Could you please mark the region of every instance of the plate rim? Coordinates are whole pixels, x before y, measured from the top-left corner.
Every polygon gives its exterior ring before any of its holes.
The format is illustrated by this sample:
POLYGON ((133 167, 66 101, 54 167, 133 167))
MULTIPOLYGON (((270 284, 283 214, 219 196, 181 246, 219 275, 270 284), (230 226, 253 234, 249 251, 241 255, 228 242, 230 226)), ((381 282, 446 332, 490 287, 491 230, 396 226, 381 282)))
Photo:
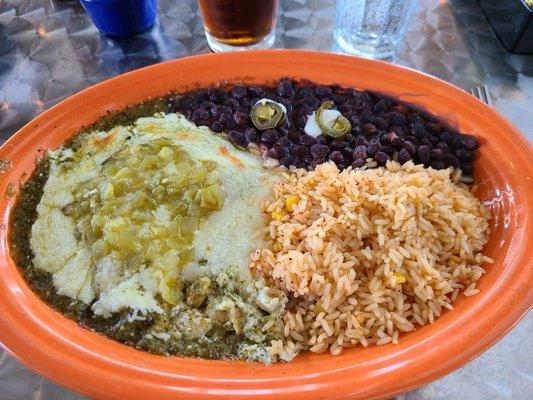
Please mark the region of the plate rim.
MULTIPOLYGON (((381 61, 367 60, 354 57, 314 51, 290 50, 270 50, 228 54, 204 54, 173 60, 139 69, 108 79, 74 94, 41 114, 27 124, 5 142, 0 150, 0 155, 7 149, 13 147, 22 140, 21 136, 34 125, 45 123, 49 116, 60 112, 70 104, 122 80, 170 66, 178 68, 185 63, 200 63, 204 60, 219 58, 223 60, 232 58, 239 59, 245 55, 251 57, 315 57, 319 59, 341 62, 366 64, 397 71, 398 74, 405 73, 414 74, 456 93, 459 89, 448 83, 432 76, 406 67, 394 65, 381 61)), ((525 314, 531 306, 533 293, 530 289, 525 294, 523 301, 516 304, 512 321, 494 325, 491 335, 487 335, 481 344, 477 344, 474 349, 453 358, 451 362, 440 365, 437 369, 431 368, 429 373, 418 378, 411 378, 381 394, 374 389, 373 395, 365 398, 374 398, 396 394, 410 389, 438 378, 449 372, 478 355, 504 336, 525 314)), ((206 397, 244 395, 242 388, 250 385, 255 387, 254 390, 259 390, 250 379, 228 382, 206 379, 204 389, 197 389, 197 394, 206 397), (216 383, 220 386, 216 388, 207 386, 216 383), (234 384, 241 385, 241 388, 234 388, 234 384)), ((27 366, 50 378, 47 369, 29 359, 28 354, 22 354, 21 349, 43 352, 43 348, 39 349, 14 344, 12 338, 7 341, 5 333, 0 333, 0 342, 7 343, 6 349, 27 366)), ((532 156, 531 146, 515 127, 492 109, 476 99, 472 98, 467 101, 490 114, 495 115, 509 128, 511 133, 521 146, 532 156)), ((271 379, 270 382, 278 385, 277 389, 264 387, 263 397, 274 397, 290 391, 296 391, 295 396, 304 384, 293 381, 289 385, 288 379, 271 379)), ((52 375, 51 379, 62 385, 85 394, 97 395, 104 398, 106 394, 99 391, 94 391, 87 385, 52 375)), ((335 397, 336 385, 344 383, 346 378, 325 382, 322 377, 311 395, 327 394, 335 397)), ((0 245, 0 252, 9 259, 8 251, 4 233, 0 233, 2 238, 0 245)), ((5 326, 6 320, 3 311, 0 315, 0 326, 5 326)), ((5 222, 9 212, 9 206, 2 216, 5 222)), ((145 388, 151 387, 150 382, 144 382, 145 388)), ((58 362, 57 356, 51 357, 53 362, 58 362)), ((214 361, 213 363, 224 364, 228 362, 214 361)), ((271 385, 265 380, 261 380, 262 384, 271 385)), ((315 377, 305 376, 306 381, 315 377)), ((325 375, 331 375, 339 371, 333 371, 325 375)), ((190 379, 183 376, 186 384, 190 379)), ((174 389, 168 393, 178 394, 174 389)), ((203 379, 197 379, 196 383, 201 383, 203 379)), ((151 390, 159 390, 153 386, 151 390)), ((5 310, 2 304, 0 310, 5 310)), ((532 257, 527 261, 531 263, 532 257)))

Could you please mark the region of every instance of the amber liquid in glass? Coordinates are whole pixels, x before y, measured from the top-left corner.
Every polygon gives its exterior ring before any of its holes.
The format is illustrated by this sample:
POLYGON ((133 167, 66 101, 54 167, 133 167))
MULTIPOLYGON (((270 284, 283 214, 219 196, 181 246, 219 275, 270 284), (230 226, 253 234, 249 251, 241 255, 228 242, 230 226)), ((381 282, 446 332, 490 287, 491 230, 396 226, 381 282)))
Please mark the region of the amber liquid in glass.
POLYGON ((271 33, 275 27, 276 19, 276 12, 279 0, 199 0, 200 9, 202 13, 206 31, 217 40, 222 43, 231 46, 248 46, 258 43, 271 33))

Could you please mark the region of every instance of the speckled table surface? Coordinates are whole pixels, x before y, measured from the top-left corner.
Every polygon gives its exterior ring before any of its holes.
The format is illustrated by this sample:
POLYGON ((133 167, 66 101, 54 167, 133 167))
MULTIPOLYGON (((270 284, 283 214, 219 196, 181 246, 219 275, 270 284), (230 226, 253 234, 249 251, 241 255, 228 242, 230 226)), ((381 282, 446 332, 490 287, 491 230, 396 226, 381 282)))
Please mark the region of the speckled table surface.
MULTIPOLYGON (((166 60, 209 51, 195 0, 159 0, 159 16, 157 24, 152 30, 131 39, 115 40, 100 36, 77 1, 29 0, 0 0, 0 143, 39 113, 72 94, 97 82, 130 70, 166 60)), ((493 36, 476 2, 472 0, 420 0, 401 45, 392 62, 411 67, 436 76, 465 89, 484 84, 490 91, 495 106, 533 142, 533 55, 512 55, 505 52, 493 36)), ((398 398, 412 400, 533 399, 533 346, 530 338, 533 333, 533 313, 530 312, 508 335, 484 354, 448 376, 398 398)), ((335 0, 282 0, 275 47, 333 50, 332 34, 335 0)), ((0 350, 0 399, 77 399, 81 397, 55 385, 26 369, 4 351, 0 350)))

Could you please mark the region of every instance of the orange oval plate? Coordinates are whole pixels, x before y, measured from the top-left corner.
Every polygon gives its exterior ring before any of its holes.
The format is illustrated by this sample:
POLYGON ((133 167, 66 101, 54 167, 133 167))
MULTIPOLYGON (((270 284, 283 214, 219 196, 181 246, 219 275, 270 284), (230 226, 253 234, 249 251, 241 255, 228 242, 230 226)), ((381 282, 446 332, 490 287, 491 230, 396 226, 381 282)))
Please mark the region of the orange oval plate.
POLYGON ((0 342, 27 366, 57 383, 84 394, 103 399, 119 398, 142 399, 284 398, 298 399, 383 398, 412 389, 442 376, 472 359, 498 340, 520 319, 532 304, 532 252, 526 248, 533 240, 533 152, 530 145, 512 125, 490 108, 464 92, 442 81, 414 71, 386 63, 324 53, 283 50, 202 55, 168 62, 127 73, 84 90, 43 113, 16 133, 0 150, 0 158, 12 161, 12 168, 2 175, 0 186, 0 212, 2 227, 0 233, 0 342), (433 113, 454 121, 462 131, 477 134, 482 144, 476 164, 476 181, 481 186, 477 195, 493 209, 491 238, 485 253, 496 260, 479 283, 480 294, 469 298, 459 296, 454 311, 445 313, 435 323, 402 336, 399 344, 349 349, 335 357, 328 354, 302 354, 292 362, 270 366, 252 363, 161 357, 138 351, 78 326, 51 309, 29 290, 10 257, 7 239, 8 219, 14 199, 3 195, 11 181, 18 185, 22 175, 31 173, 39 149, 57 147, 79 129, 107 113, 172 90, 183 90, 227 80, 260 83, 286 76, 386 92, 423 106, 433 113))

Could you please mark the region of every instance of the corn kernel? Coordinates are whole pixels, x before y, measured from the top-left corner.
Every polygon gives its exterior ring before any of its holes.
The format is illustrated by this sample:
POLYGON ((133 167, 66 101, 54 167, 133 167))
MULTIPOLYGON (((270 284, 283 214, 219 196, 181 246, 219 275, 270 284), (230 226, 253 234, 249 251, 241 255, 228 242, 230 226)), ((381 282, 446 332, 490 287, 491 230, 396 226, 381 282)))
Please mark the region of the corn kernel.
POLYGON ((288 211, 292 211, 294 207, 294 205, 298 204, 299 200, 300 200, 299 196, 292 196, 288 198, 287 197, 285 204, 288 211))
POLYGON ((275 220, 280 220, 282 219, 284 214, 280 212, 275 211, 271 213, 271 217, 275 220))
POLYGON ((282 250, 283 249, 283 245, 281 243, 277 242, 273 244, 273 250, 274 252, 278 252, 282 250))
POLYGON ((406 276, 399 272, 394 272, 394 274, 393 274, 396 279, 396 282, 400 284, 405 283, 406 281, 406 276))

